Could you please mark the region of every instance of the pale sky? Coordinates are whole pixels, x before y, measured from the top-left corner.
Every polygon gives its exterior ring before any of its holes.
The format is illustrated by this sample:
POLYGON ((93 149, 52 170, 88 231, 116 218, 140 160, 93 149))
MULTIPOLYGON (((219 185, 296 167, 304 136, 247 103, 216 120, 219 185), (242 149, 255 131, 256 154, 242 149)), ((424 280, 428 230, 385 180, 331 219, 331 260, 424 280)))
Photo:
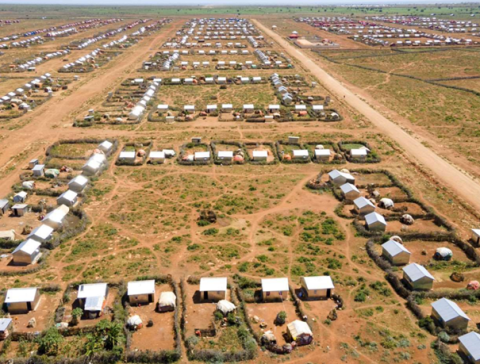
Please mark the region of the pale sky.
MULTIPOLYGON (((163 0, 135 0, 133 3, 132 0, 0 0, 0 4, 13 4, 17 5, 28 4, 35 4, 40 5, 44 4, 59 5, 108 5, 112 6, 131 5, 139 6, 143 5, 170 6, 163 0)), ((307 6, 326 5, 336 5, 389 4, 438 4, 461 3, 466 1, 458 0, 322 0, 321 2, 317 0, 296 0, 294 6, 309 5, 307 6)), ((174 5, 181 6, 250 6, 254 5, 275 6, 292 6, 292 0, 199 0, 176 0, 174 5)), ((479 3, 473 1, 470 3, 479 3)))

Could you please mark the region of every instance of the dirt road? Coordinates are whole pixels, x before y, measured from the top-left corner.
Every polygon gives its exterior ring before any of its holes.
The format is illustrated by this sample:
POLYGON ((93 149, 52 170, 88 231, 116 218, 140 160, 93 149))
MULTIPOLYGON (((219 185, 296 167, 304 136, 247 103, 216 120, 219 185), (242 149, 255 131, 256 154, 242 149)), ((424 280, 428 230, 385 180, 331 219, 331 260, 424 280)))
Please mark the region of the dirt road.
MULTIPOLYGON (((344 98, 345 102, 369 119, 371 123, 377 127, 379 131, 388 136, 399 144, 410 156, 432 172, 441 182, 451 188, 466 201, 477 209, 480 209, 480 184, 476 181, 439 156, 433 151, 421 143, 423 139, 411 135, 406 132, 399 126, 389 120, 373 108, 316 64, 306 53, 298 49, 272 30, 266 27, 256 20, 252 19, 253 23, 284 48, 286 52, 297 59, 302 65, 310 70, 319 80, 325 87, 340 99, 344 98)), ((423 140, 428 143, 428 138, 423 140)))

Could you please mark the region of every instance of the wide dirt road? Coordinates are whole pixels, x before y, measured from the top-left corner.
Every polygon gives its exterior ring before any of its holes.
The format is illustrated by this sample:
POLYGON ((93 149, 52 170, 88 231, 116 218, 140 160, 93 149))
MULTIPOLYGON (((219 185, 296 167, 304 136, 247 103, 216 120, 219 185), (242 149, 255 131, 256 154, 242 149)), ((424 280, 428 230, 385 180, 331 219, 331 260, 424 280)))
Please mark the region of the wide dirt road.
POLYGON ((330 92, 336 95, 339 99, 344 98, 345 102, 369 119, 371 123, 377 127, 379 131, 388 136, 399 144, 410 156, 421 164, 431 170, 438 180, 452 189, 468 203, 480 210, 480 184, 448 162, 440 157, 433 151, 422 144, 422 142, 406 132, 399 126, 389 120, 361 99, 355 94, 317 65, 306 53, 301 51, 284 39, 279 35, 263 25, 258 21, 252 18, 252 22, 284 48, 291 56, 295 58, 305 67, 309 69, 330 92))

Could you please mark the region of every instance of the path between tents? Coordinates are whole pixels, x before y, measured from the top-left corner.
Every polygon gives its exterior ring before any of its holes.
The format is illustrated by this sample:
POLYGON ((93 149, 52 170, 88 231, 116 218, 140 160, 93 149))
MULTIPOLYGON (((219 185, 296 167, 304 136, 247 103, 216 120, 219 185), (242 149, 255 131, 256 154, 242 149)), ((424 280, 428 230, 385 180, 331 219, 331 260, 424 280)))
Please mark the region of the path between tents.
MULTIPOLYGON (((29 150, 31 146, 37 145, 36 149, 32 149, 26 156, 39 156, 39 143, 52 139, 57 140, 68 135, 91 135, 96 132, 80 130, 73 128, 66 130, 62 128, 53 128, 54 125, 59 125, 74 112, 84 105, 93 97, 104 94, 115 87, 132 73, 135 73, 137 69, 136 65, 141 63, 151 51, 159 46, 171 35, 171 31, 183 21, 178 20, 169 24, 153 37, 142 41, 115 59, 108 65, 84 76, 85 80, 68 96, 60 95, 34 110, 24 117, 31 119, 25 126, 8 132, 0 142, 0 166, 8 167, 8 163, 16 156, 29 150)), ((21 169, 21 163, 14 168, 0 181, 0 193, 3 194, 11 188, 12 182, 17 179, 21 169)), ((97 134, 105 134, 102 130, 97 134)), ((46 148, 46 144, 41 145, 46 148)))
POLYGON ((395 141, 412 157, 435 174, 438 180, 451 188, 466 201, 477 209, 480 209, 480 184, 448 162, 439 156, 433 151, 422 144, 422 141, 407 133, 399 126, 389 120, 362 100, 355 94, 325 71, 311 59, 308 55, 291 44, 279 35, 268 28, 255 19, 251 19, 253 23, 282 47, 288 53, 299 61, 302 65, 310 70, 327 89, 362 114, 383 133, 395 141))

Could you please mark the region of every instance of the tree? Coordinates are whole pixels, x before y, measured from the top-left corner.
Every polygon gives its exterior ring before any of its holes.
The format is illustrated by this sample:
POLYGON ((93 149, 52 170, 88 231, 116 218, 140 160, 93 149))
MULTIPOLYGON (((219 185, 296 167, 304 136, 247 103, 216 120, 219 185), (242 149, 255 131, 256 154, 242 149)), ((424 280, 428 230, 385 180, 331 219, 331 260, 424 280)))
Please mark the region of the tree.
POLYGON ((85 346, 85 353, 88 357, 95 353, 103 350, 118 351, 119 355, 123 350, 121 346, 124 340, 123 331, 122 325, 118 323, 107 321, 109 320, 102 320, 96 325, 95 330, 92 334, 87 335, 87 342, 85 346))
POLYGON ((59 349, 65 338, 61 335, 56 327, 51 327, 43 334, 39 337, 37 342, 39 346, 38 351, 43 354, 54 356, 58 354, 59 349))
POLYGON ((79 320, 83 315, 83 311, 79 306, 72 311, 72 316, 71 325, 74 326, 78 325, 79 321, 79 320))
POLYGON ((121 343, 123 339, 122 334, 122 327, 119 323, 110 322, 106 320, 101 320, 96 327, 96 335, 101 337, 104 342, 104 347, 108 350, 112 350, 113 348, 121 343))

